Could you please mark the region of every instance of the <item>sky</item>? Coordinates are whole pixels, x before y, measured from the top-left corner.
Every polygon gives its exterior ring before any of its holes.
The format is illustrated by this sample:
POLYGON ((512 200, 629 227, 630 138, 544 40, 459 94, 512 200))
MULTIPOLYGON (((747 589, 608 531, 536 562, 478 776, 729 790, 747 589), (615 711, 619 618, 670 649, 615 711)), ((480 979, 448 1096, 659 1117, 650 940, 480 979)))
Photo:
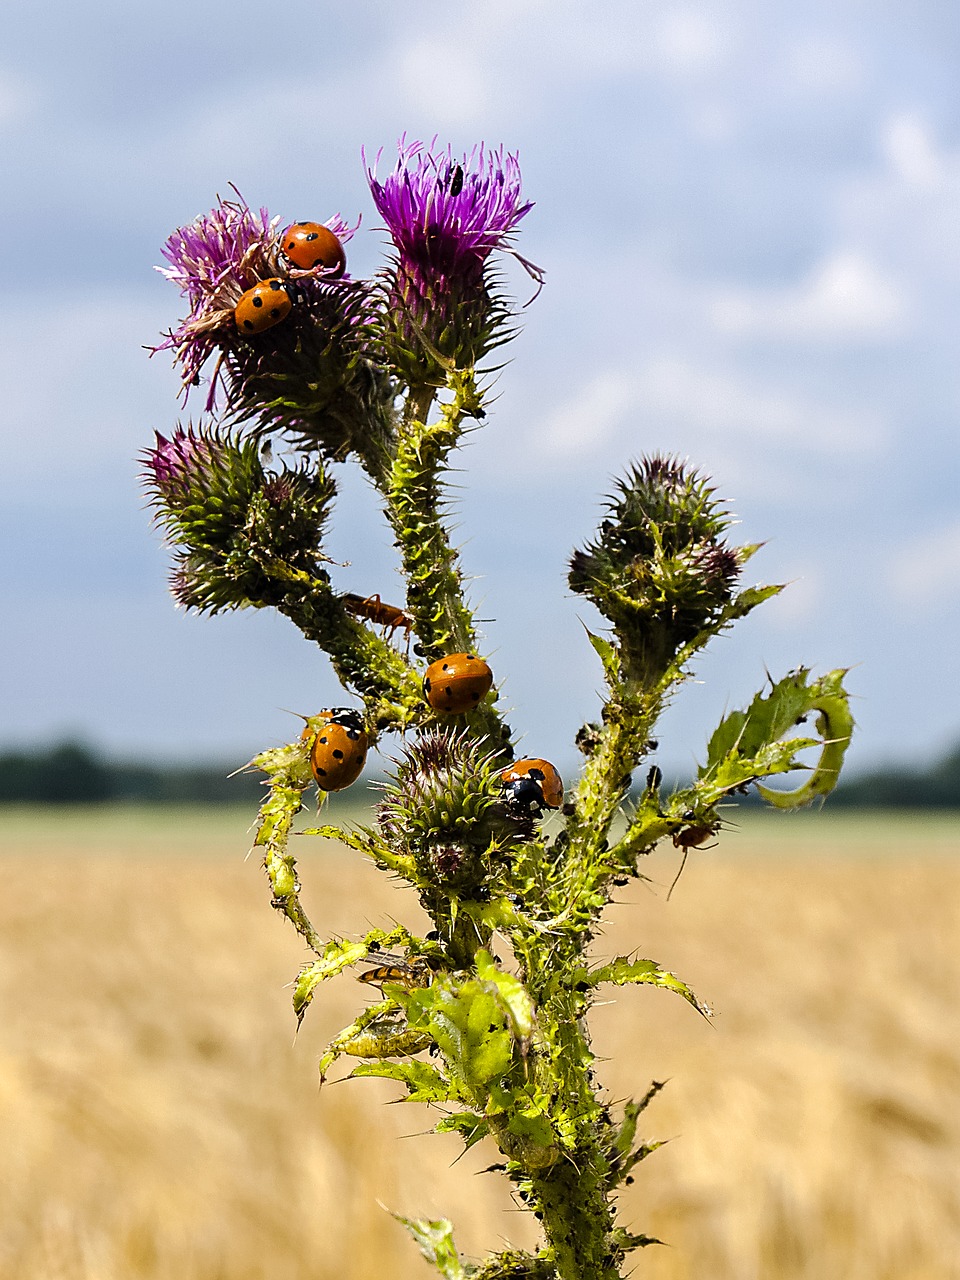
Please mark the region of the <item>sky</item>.
MULTIPOLYGON (((144 351, 182 314, 178 292, 154 271, 165 238, 235 187, 285 220, 363 216, 348 262, 355 276, 376 271, 384 245, 359 158, 408 134, 467 150, 480 140, 519 152, 530 212, 517 247, 547 271, 544 292, 527 308, 482 430, 472 434, 459 461, 456 522, 489 657, 524 752, 572 766, 575 729, 599 712, 600 666, 583 633, 601 621, 565 584, 569 552, 592 534, 615 476, 643 452, 677 453, 710 475, 739 518, 738 538, 767 544, 748 569, 748 579, 792 584, 714 645, 668 712, 660 738, 664 766, 690 769, 718 717, 794 666, 847 667, 859 725, 850 765, 925 764, 960 739, 960 532, 957 356, 960 336, 960 9, 945 3, 842 0, 805 4, 520 0, 473 5, 369 2, 270 9, 241 0, 145 5, 103 0, 76 5, 7 6, 0 21, 0 747, 43 745, 73 734, 114 755, 240 761, 298 731, 292 713, 344 702, 326 659, 284 619, 253 611, 211 619, 176 611, 165 588, 168 560, 139 489, 137 453, 179 421, 178 379, 167 357, 144 351)), ((346 466, 329 546, 344 589, 403 603, 391 543, 363 479, 346 466)), ((519 269, 509 277, 521 304, 531 287, 519 269)))

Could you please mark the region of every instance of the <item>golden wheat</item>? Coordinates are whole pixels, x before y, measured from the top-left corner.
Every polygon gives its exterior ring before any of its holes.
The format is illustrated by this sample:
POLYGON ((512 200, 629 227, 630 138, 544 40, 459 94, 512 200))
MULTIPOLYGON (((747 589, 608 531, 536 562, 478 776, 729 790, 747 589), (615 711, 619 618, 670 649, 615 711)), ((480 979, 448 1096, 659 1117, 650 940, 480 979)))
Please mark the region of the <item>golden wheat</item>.
MULTIPOLYGON (((536 1238, 495 1177, 479 1173, 496 1155, 479 1147, 457 1163, 459 1140, 425 1135, 430 1115, 419 1107, 386 1104, 399 1095, 387 1082, 360 1081, 317 1088, 315 1064, 323 1044, 371 994, 346 977, 322 992, 295 1041, 288 985, 305 954, 293 931, 269 911, 262 873, 246 851, 245 820, 233 813, 116 811, 5 814, 0 960, 3 1006, 0 1041, 0 1278, 23 1280, 366 1280, 429 1274, 402 1230, 384 1210, 454 1218, 463 1249, 478 1254, 506 1239, 527 1246, 536 1238)), ((750 818, 715 851, 694 851, 670 903, 664 895, 677 863, 670 849, 643 867, 656 884, 625 887, 597 952, 640 951, 678 972, 718 1009, 712 1026, 664 991, 622 991, 593 1016, 600 1071, 613 1099, 643 1092, 652 1078, 670 1081, 644 1118, 646 1136, 673 1139, 641 1166, 623 1204, 631 1225, 669 1242, 637 1255, 636 1275, 657 1280, 957 1280, 960 1261, 960 823, 750 818)), ((348 934, 396 916, 417 923, 414 901, 347 853, 313 841, 300 852, 306 902, 321 929, 348 934)))

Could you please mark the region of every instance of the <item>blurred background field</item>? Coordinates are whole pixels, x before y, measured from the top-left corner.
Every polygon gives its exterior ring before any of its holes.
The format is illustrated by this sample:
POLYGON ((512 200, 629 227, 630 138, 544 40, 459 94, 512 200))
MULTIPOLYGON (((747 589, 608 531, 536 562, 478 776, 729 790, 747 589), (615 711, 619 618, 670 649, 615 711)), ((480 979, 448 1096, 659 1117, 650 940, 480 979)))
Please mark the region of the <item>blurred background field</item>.
MULTIPOLYGON (((535 1238, 493 1175, 478 1172, 497 1157, 482 1146, 458 1162, 459 1141, 427 1135, 428 1112, 392 1101, 396 1088, 373 1080, 317 1087, 316 1062, 323 1045, 371 995, 347 976, 323 991, 295 1040, 289 988, 305 952, 288 924, 274 916, 256 857, 247 860, 249 809, 9 808, 2 815, 0 1086, 0 1277, 4 1280, 350 1280, 427 1275, 426 1265, 382 1205, 406 1214, 451 1216, 466 1254, 535 1238)), ((636 1275, 659 1280, 948 1280, 960 1269, 960 817, 849 813, 793 816, 742 814, 716 850, 694 851, 669 903, 677 851, 663 850, 644 868, 655 883, 625 887, 597 953, 641 952, 682 974, 718 1011, 711 1026, 665 991, 620 992, 593 1017, 600 1073, 613 1099, 642 1094, 652 1079, 670 1081, 645 1116, 645 1136, 672 1139, 640 1167, 624 1203, 629 1224, 669 1243, 636 1256, 636 1275)), ((351 935, 394 916, 416 924, 416 902, 345 851, 306 840, 300 853, 306 904, 320 928, 351 935)))

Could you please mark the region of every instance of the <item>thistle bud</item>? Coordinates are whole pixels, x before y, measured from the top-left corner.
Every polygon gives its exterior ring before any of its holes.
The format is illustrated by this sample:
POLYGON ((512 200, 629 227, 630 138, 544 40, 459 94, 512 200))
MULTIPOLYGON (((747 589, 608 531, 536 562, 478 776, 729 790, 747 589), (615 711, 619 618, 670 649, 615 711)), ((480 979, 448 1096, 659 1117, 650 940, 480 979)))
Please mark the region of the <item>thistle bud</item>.
POLYGON ((490 872, 489 851, 492 843, 520 834, 523 824, 506 819, 499 803, 501 764, 494 754, 483 753, 467 734, 444 732, 423 734, 397 763, 396 782, 385 787, 385 797, 378 809, 378 823, 384 836, 414 858, 426 882, 455 888, 463 897, 477 894, 490 872))
POLYGON ((621 647, 625 675, 630 679, 656 680, 681 647, 712 623, 730 600, 743 563, 739 551, 721 540, 731 520, 708 480, 676 459, 656 455, 642 459, 619 484, 609 504, 609 518, 602 522, 597 540, 572 555, 569 581, 573 591, 586 595, 613 624, 621 647))
POLYGON ((220 432, 200 432, 178 428, 170 440, 158 434, 155 448, 144 453, 144 474, 160 524, 177 552, 170 587, 177 602, 186 607, 213 612, 228 608, 277 603, 287 585, 272 579, 262 566, 266 559, 282 559, 287 565, 320 574, 318 547, 336 488, 321 468, 265 472, 255 442, 220 432))

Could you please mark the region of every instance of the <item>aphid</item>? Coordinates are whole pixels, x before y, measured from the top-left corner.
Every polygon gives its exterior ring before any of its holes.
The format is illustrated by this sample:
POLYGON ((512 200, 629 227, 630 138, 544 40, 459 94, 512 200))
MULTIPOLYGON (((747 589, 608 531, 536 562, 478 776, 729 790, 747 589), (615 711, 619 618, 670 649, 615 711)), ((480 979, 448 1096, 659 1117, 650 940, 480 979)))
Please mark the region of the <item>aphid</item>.
MULTIPOLYGON (((683 827, 673 832, 672 839, 674 846, 683 850, 683 854, 680 866, 667 894, 668 902, 685 866, 690 848, 705 846, 707 841, 717 832, 717 824, 700 824, 683 827)), ((691 812, 684 815, 684 821, 693 821, 696 815, 691 812)))
POLYGON ((386 637, 390 639, 397 630, 401 630, 405 633, 408 647, 413 627, 413 618, 401 608, 382 602, 378 594, 364 598, 352 593, 347 593, 340 597, 344 608, 354 615, 368 620, 385 628, 386 637))
POLYGON ((476 706, 492 687, 493 674, 486 662, 473 653, 455 653, 434 662, 427 669, 423 682, 423 689, 426 700, 433 709, 450 714, 459 714, 476 706))
POLYGON ((244 334, 258 334, 281 322, 290 313, 293 303, 291 292, 284 281, 278 278, 271 278, 259 282, 241 295, 233 312, 237 329, 244 334))
POLYGON ((344 249, 338 237, 325 225, 313 222, 297 222, 286 228, 281 237, 281 248, 284 254, 293 265, 307 271, 320 266, 325 268, 327 278, 339 278, 344 272, 346 263, 344 249))
POLYGON ((539 813, 543 807, 560 808, 563 802, 563 782, 555 766, 542 758, 528 758, 515 762, 501 773, 501 793, 504 801, 510 808, 525 813, 539 813))
POLYGON ((369 743, 360 713, 350 708, 330 708, 311 718, 320 723, 312 729, 309 722, 302 737, 307 738, 313 734, 310 750, 310 766, 316 785, 323 791, 340 791, 355 782, 362 771, 366 758, 369 743))

